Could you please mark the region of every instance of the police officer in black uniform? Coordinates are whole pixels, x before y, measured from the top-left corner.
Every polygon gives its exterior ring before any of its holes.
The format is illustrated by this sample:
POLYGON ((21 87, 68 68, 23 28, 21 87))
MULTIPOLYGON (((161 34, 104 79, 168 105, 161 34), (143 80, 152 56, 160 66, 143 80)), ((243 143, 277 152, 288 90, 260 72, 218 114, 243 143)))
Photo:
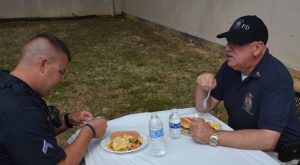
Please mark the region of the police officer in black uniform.
POLYGON ((71 59, 70 51, 64 43, 55 36, 47 32, 43 32, 36 35, 27 42, 23 47, 20 61, 16 68, 11 72, 0 71, 0 164, 3 165, 13 164, 32 165, 38 164, 49 165, 57 164, 61 165, 66 164, 79 164, 85 153, 89 143, 93 137, 102 137, 106 130, 106 120, 103 118, 97 118, 93 119, 93 115, 88 111, 80 111, 67 114, 60 119, 57 109, 53 106, 47 106, 42 97, 50 94, 52 89, 60 82, 71 59), (81 126, 82 128, 74 142, 64 149, 58 146, 55 136, 68 128, 73 126, 81 126))

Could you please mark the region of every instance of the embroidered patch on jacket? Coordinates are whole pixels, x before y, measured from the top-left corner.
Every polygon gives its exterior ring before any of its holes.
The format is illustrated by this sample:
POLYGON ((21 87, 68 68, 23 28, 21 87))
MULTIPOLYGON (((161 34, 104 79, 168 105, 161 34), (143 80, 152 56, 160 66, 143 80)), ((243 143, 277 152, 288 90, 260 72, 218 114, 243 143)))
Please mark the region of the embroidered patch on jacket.
POLYGON ((253 115, 253 113, 251 112, 253 104, 253 94, 251 93, 246 93, 244 102, 243 109, 244 110, 251 115, 253 115))
POLYGON ((46 154, 48 150, 48 148, 54 148, 52 144, 49 143, 45 140, 43 140, 43 146, 42 150, 44 154, 46 154))

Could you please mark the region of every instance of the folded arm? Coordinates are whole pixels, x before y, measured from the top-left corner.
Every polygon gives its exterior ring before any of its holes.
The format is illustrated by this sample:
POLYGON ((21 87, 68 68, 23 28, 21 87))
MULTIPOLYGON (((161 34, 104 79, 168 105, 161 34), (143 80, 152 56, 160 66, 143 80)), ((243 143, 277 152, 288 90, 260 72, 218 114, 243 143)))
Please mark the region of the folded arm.
POLYGON ((96 118, 88 122, 87 123, 91 126, 86 126, 82 127, 80 132, 76 138, 73 142, 73 143, 64 149, 66 155, 65 159, 61 160, 57 165, 60 165, 79 164, 82 159, 88 148, 88 146, 95 133, 95 137, 99 137, 98 138, 102 137, 105 133, 107 125, 106 123, 106 119, 104 118, 96 118))
MULTIPOLYGON (((280 133, 278 132, 266 129, 243 129, 245 130, 227 131, 219 131, 218 134, 218 143, 217 145, 230 147, 234 148, 259 150, 270 151, 274 150, 275 147, 280 136, 280 133)), ((199 119, 192 121, 191 128, 191 133, 192 137, 196 142, 204 144, 208 144, 209 143, 209 139, 213 133, 215 131, 203 120, 199 119)))
POLYGON ((247 149, 251 149, 267 151, 271 151, 275 149, 278 140, 280 136, 280 133, 278 132, 266 129, 244 129, 246 130, 228 131, 222 131, 218 133, 219 141, 218 145, 236 148, 247 149))

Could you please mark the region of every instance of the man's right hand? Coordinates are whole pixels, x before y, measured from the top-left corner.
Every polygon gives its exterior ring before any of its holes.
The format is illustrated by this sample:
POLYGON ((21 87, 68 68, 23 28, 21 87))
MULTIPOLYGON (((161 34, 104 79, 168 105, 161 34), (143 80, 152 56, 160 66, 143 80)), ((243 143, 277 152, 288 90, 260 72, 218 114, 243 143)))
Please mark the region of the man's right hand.
POLYGON ((199 88, 205 91, 208 91, 215 88, 217 84, 216 81, 214 74, 205 72, 205 73, 200 74, 197 78, 196 80, 197 86, 197 88, 199 88))
POLYGON ((209 91, 215 88, 217 84, 214 74, 205 72, 199 75, 196 80, 197 85, 195 93, 195 103, 196 109, 200 112, 208 112, 212 110, 218 103, 218 101, 217 100, 212 98, 213 97, 209 97, 207 101, 206 108, 203 104, 203 100, 207 97, 209 91))

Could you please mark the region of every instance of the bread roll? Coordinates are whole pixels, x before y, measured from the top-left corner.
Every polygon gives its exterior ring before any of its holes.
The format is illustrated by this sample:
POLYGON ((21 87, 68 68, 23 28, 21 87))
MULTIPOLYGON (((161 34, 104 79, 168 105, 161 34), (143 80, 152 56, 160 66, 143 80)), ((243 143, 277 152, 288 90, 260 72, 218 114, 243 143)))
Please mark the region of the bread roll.
POLYGON ((181 122, 181 132, 188 135, 190 134, 190 127, 192 120, 192 118, 190 117, 182 117, 181 120, 180 124, 181 122))

